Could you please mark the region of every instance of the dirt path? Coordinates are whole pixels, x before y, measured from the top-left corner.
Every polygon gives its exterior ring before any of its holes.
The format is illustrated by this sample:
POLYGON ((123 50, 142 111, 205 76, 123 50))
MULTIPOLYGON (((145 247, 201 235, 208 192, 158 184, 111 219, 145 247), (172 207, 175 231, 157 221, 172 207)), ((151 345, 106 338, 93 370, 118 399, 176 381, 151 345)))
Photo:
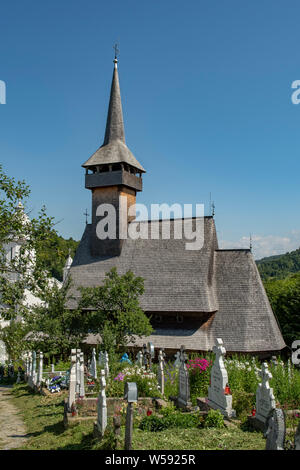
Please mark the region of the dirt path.
POLYGON ((26 430, 25 425, 19 413, 19 412, 13 404, 12 401, 11 386, 0 386, 0 450, 8 450, 17 448, 24 444, 26 440, 26 430))

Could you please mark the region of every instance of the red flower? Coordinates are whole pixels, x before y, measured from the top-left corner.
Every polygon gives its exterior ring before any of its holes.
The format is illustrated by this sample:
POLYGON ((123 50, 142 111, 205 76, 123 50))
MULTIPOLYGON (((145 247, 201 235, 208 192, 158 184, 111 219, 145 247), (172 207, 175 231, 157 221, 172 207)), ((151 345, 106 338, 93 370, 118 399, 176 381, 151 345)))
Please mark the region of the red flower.
POLYGON ((227 385, 225 387, 224 394, 226 395, 230 395, 231 393, 230 387, 227 385))
POLYGON ((152 410, 148 409, 147 412, 147 416, 151 416, 152 414, 152 410))
POLYGON ((253 417, 254 416, 256 415, 256 410, 254 407, 251 412, 253 417))

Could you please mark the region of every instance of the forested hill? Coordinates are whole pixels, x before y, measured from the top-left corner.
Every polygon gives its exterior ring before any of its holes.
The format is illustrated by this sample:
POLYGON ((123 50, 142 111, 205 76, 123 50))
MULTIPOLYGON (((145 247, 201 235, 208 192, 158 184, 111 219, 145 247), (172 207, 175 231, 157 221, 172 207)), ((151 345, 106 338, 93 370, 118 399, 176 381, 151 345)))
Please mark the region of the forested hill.
POLYGON ((52 276, 61 281, 62 281, 63 277, 63 268, 66 262, 67 258, 69 254, 73 259, 79 242, 72 239, 74 238, 65 239, 54 232, 52 234, 51 241, 42 244, 40 248, 37 252, 37 257, 42 261, 45 268, 51 272, 52 276))
POLYGON ((290 274, 300 272, 300 248, 296 250, 286 254, 273 256, 264 258, 256 261, 260 274, 263 280, 270 278, 284 279, 286 277, 290 274))

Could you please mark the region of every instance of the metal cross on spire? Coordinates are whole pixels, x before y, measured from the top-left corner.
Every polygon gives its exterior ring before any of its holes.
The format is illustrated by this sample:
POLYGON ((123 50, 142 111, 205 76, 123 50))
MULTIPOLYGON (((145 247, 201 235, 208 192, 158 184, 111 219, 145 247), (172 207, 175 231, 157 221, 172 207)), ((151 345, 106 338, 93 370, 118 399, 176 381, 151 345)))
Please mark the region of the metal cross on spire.
POLYGON ((88 223, 88 219, 89 213, 88 215, 87 208, 85 212, 83 215, 85 215, 86 219, 86 226, 88 223))
POLYGON ((215 204, 213 200, 211 207, 211 216, 214 217, 215 213, 215 204))
POLYGON ((118 45, 116 42, 114 46, 113 47, 113 48, 115 52, 115 60, 117 60, 119 54, 119 50, 118 45))

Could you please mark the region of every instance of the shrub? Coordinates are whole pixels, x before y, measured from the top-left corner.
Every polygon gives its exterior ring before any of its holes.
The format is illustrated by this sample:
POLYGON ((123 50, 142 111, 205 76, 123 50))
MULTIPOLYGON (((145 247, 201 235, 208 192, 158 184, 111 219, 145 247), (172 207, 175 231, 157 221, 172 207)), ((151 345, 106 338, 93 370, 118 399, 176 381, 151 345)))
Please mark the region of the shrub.
POLYGON ((152 414, 152 415, 144 417, 141 421, 139 428, 142 430, 154 432, 161 431, 167 428, 168 427, 167 422, 164 418, 161 418, 156 415, 152 414))
POLYGON ((255 407, 255 402, 256 398, 254 393, 248 393, 243 390, 237 390, 233 392, 233 408, 236 412, 238 417, 242 417, 242 416, 250 414, 250 413, 252 409, 254 405, 255 407))
POLYGON ((178 392, 178 368, 174 367, 173 363, 170 362, 165 364, 165 385, 164 390, 166 398, 167 397, 172 396, 176 396, 178 392))
POLYGON ((223 428, 224 426, 224 418, 220 410, 216 410, 210 409, 205 419, 204 426, 206 428, 212 427, 219 428, 223 428))
POLYGON ((185 413, 178 411, 173 411, 171 407, 161 410, 161 412, 164 415, 161 417, 154 415, 147 416, 142 419, 140 425, 140 429, 149 431, 154 432, 161 431, 168 428, 196 428, 202 426, 202 417, 198 413, 196 414, 185 413))

